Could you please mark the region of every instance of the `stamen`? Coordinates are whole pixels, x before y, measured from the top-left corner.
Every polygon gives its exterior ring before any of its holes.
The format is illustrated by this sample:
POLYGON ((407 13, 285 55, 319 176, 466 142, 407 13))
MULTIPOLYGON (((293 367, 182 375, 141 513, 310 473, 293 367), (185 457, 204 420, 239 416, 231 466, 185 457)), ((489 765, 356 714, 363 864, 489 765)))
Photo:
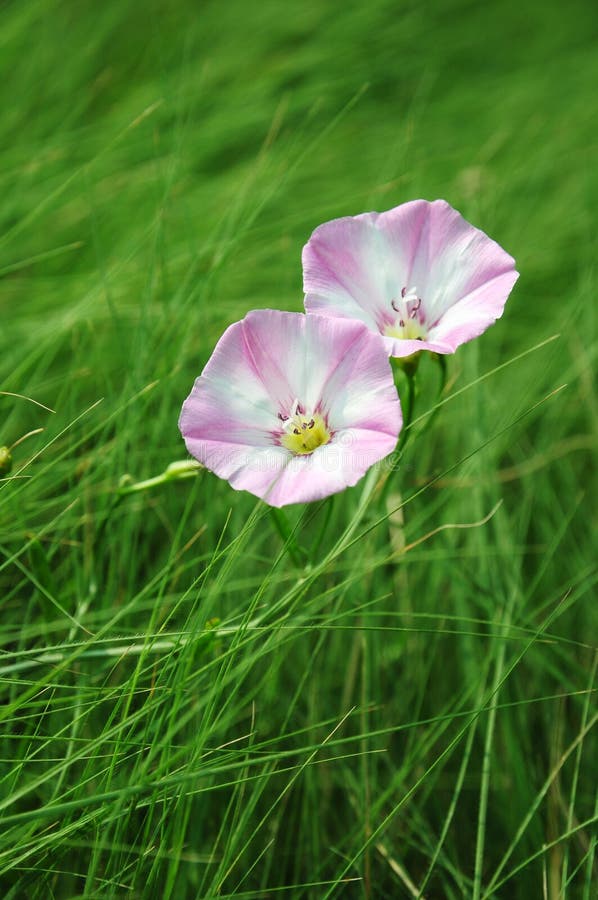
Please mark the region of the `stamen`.
POLYGON ((391 307, 398 317, 395 323, 388 322, 384 325, 383 334, 394 338, 412 340, 425 340, 427 336, 427 329, 425 323, 425 317, 422 310, 422 299, 418 296, 416 287, 403 286, 400 291, 400 298, 393 298, 390 302, 391 307))
POLYGON ((415 318, 421 306, 421 298, 416 298, 417 302, 416 303, 411 309, 409 313, 409 318, 415 318))
POLYGON ((278 417, 282 423, 283 434, 279 436, 279 443, 297 455, 306 455, 311 453, 320 446, 328 443, 331 438, 331 433, 323 416, 319 412, 312 415, 306 415, 304 407, 296 399, 291 406, 291 415, 287 418, 280 413, 278 417))

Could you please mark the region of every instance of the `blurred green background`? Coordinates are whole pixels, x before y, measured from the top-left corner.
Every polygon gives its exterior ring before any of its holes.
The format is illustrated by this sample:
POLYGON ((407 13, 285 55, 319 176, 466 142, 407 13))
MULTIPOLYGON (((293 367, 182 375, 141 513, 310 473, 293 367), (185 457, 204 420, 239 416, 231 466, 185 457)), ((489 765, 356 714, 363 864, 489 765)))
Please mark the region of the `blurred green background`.
MULTIPOLYGON (((476 3, 459 0, 420 2, 171 2, 16 0, 0 7, 0 181, 0 446, 44 428, 13 448, 13 478, 0 482, 0 527, 4 720, 1 866, 5 897, 531 897, 592 897, 595 808, 593 720, 596 622, 596 271, 598 7, 590 0, 476 3), (401 470, 407 544, 442 526, 480 520, 502 499, 501 510, 485 528, 444 533, 407 554, 400 566, 388 559, 388 522, 372 528, 347 552, 344 546, 303 581, 250 498, 209 476, 114 502, 122 475, 147 479, 186 454, 176 426, 180 406, 225 327, 257 306, 302 310, 301 249, 315 226, 332 217, 389 208, 416 197, 445 199, 514 255, 521 276, 499 324, 450 359, 449 392, 459 392, 427 432, 416 430, 401 470), (274 610, 256 639, 209 638, 209 620, 245 627, 256 610, 274 610), (316 747, 328 757, 327 736, 352 709, 340 760, 311 767, 316 747), (444 759, 465 710, 483 708, 491 695, 506 707, 476 717, 444 759), (198 636, 196 641, 155 649, 164 632, 198 636), (122 640, 142 642, 134 663, 118 655, 122 640), (207 772, 203 760, 231 741, 233 749, 207 772), (504 862, 503 875, 522 864, 503 888, 492 877, 504 862), (535 638, 522 666, 516 661, 530 635, 535 638)), ((356 512, 358 487, 338 501, 323 545, 328 551, 356 512)), ((434 374, 425 370, 419 414, 433 406, 434 374)))

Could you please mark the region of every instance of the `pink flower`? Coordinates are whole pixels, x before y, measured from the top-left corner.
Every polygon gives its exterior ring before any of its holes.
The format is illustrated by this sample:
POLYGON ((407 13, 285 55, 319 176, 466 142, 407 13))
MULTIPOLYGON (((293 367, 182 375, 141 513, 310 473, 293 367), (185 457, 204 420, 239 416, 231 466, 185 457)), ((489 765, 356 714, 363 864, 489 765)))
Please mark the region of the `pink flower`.
POLYGON ((233 488, 250 492, 274 506, 317 500, 356 483, 370 466, 394 450, 402 422, 399 402, 383 343, 360 322, 268 310, 253 311, 225 331, 182 408, 179 426, 189 452, 215 474, 228 480, 233 488))
POLYGON ((338 317, 358 319, 383 337, 389 356, 404 357, 423 349, 445 354, 454 352, 459 345, 478 336, 501 316, 508 296, 518 276, 513 258, 484 233, 471 225, 445 201, 414 200, 380 214, 375 212, 332 220, 317 227, 302 252, 306 312, 338 317))

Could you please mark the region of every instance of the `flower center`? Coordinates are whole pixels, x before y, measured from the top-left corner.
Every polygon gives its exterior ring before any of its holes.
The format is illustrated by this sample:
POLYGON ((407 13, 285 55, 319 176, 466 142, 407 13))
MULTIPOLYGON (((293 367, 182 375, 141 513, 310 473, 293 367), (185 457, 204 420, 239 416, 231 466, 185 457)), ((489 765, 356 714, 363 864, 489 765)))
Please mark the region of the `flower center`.
POLYGON ((414 286, 410 288, 402 287, 400 298, 391 300, 391 306, 397 316, 394 322, 387 323, 384 327, 383 335, 400 339, 425 340, 427 336, 424 314, 421 308, 422 303, 421 298, 417 296, 417 290, 414 286))
POLYGON ((331 433, 322 415, 316 412, 310 415, 306 413, 297 400, 295 400, 289 417, 285 418, 282 414, 278 414, 282 424, 283 433, 279 436, 281 445, 295 454, 300 455, 306 455, 312 453, 316 448, 329 442, 331 438, 331 433))

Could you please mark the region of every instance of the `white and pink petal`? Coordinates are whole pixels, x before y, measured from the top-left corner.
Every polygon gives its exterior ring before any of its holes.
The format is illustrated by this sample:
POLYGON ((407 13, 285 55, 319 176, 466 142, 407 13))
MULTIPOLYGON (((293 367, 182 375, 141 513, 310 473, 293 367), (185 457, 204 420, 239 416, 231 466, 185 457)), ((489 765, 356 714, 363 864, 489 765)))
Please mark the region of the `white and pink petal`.
POLYGON ((439 353, 452 353, 459 344, 476 336, 500 316, 517 275, 513 258, 484 233, 470 224, 445 201, 415 200, 383 213, 370 213, 333 220, 317 227, 303 251, 305 306, 308 313, 358 319, 383 336, 388 354, 403 357, 425 349, 439 353), (465 319, 469 313, 472 319, 469 338, 465 319), (452 311, 462 303, 467 304, 459 313, 452 311), (446 315, 449 319, 447 329, 443 327, 446 315))
POLYGON ((189 452, 209 469, 228 481, 235 489, 247 490, 274 506, 319 499, 357 482, 369 467, 394 449, 401 425, 400 406, 383 342, 360 322, 263 310, 250 313, 245 319, 227 329, 184 404, 179 424, 189 452), (312 433, 312 444, 302 445, 302 428, 314 427, 313 416, 319 424, 312 433), (288 433, 297 424, 297 439, 288 433))

